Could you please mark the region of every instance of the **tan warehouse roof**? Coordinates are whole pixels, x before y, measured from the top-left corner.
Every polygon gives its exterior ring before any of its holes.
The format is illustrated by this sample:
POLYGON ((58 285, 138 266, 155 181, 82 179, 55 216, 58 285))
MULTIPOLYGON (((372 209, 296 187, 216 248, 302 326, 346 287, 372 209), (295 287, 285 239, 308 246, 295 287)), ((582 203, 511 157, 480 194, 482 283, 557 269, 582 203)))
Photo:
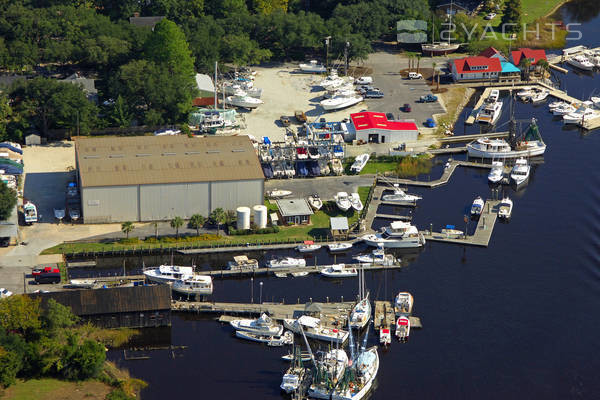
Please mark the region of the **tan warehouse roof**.
POLYGON ((262 169, 251 142, 247 136, 214 137, 196 137, 192 138, 182 135, 175 136, 148 136, 97 138, 82 138, 75 141, 76 155, 82 187, 115 186, 128 185, 242 180, 264 179, 262 169))

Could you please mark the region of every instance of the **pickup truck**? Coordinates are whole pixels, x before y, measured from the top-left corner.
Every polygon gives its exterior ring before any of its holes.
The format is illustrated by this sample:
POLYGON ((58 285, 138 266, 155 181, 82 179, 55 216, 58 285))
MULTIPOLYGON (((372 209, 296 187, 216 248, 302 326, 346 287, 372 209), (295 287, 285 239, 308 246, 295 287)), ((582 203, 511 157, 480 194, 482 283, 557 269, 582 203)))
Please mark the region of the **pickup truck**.
POLYGON ((384 97, 384 93, 382 91, 378 90, 369 90, 365 92, 363 96, 366 98, 382 98, 384 97))
POLYGON ((438 100, 437 96, 430 94, 425 95, 420 97, 420 102, 424 103, 435 102, 438 100))

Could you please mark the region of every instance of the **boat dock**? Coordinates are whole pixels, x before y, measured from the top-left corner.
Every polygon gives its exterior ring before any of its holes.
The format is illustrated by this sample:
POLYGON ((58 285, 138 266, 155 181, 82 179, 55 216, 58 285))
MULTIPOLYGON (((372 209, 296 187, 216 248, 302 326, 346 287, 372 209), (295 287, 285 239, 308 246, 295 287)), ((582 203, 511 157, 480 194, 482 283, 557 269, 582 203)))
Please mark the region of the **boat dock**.
MULTIPOLYGON (((509 136, 509 131, 503 132, 492 132, 488 133, 474 134, 454 136, 446 137, 439 140, 443 144, 459 143, 470 142, 477 139, 485 137, 488 138, 504 138, 509 136)), ((431 153, 431 150, 427 151, 431 153)), ((465 149, 466 152, 466 146, 465 149)))
POLYGON ((498 207, 501 202, 500 200, 487 200, 484 205, 483 211, 479 218, 474 234, 463 237, 449 237, 445 234, 431 231, 423 231, 422 233, 427 241, 443 242, 447 243, 485 247, 489 245, 498 214, 498 207))
POLYGON ((379 218, 397 220, 408 222, 412 221, 412 217, 411 216, 407 216, 391 214, 377 214, 376 213, 375 218, 379 218))
MULTIPOLYGON (((392 329, 395 327, 396 319, 395 311, 392 302, 386 301, 375 301, 374 326, 376 330, 383 327, 387 327, 392 329)), ((412 316, 409 316, 411 328, 422 328, 422 324, 420 318, 412 316)))

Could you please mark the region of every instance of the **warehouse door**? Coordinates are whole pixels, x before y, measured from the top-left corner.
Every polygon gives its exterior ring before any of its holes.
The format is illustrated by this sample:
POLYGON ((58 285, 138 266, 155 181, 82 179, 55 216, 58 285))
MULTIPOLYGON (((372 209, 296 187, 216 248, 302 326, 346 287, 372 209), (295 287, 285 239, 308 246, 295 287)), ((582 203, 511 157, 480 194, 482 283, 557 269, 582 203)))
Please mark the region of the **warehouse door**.
POLYGON ((368 138, 368 142, 371 143, 379 143, 379 135, 377 134, 369 134, 368 138))

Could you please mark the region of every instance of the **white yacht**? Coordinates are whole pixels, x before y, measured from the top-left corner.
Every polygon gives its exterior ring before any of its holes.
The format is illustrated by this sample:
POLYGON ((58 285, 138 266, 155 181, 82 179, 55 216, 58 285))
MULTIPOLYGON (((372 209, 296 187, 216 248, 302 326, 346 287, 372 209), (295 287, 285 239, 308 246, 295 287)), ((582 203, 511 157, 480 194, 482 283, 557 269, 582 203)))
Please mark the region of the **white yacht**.
POLYGON ((161 283, 171 283, 181 279, 185 279, 190 278, 194 275, 193 267, 182 266, 168 265, 160 265, 159 267, 147 269, 143 271, 144 276, 149 280, 154 282, 161 283))
POLYGON ((336 242, 332 243, 326 244, 330 252, 340 252, 348 250, 353 247, 352 243, 348 242, 336 242))
POLYGON ((422 234, 418 232, 417 228, 409 223, 401 221, 394 221, 380 233, 366 235, 361 238, 366 244, 374 247, 395 248, 414 248, 423 246, 425 243, 425 239, 422 234))
POLYGON ((590 97, 590 101, 592 101, 592 102, 596 108, 600 108, 600 97, 595 96, 591 96, 593 97, 590 97))
POLYGON ((354 307, 351 312, 349 321, 351 328, 360 329, 364 328, 370 320, 372 308, 367 294, 365 298, 359 301, 354 307))
POLYGON ((286 331, 281 335, 266 335, 254 333, 248 331, 240 330, 235 331, 236 337, 243 339, 261 343, 265 343, 270 346, 281 346, 293 343, 293 332, 286 331))
POLYGON ((288 196, 292 194, 292 191, 286 190, 280 190, 276 189, 274 190, 268 191, 266 192, 267 196, 268 197, 272 199, 277 199, 282 198, 288 196))
POLYGON ((352 277, 357 276, 358 273, 356 268, 348 267, 344 264, 333 264, 322 269, 320 272, 321 275, 330 278, 335 278, 352 277))
POLYGON ((540 90, 535 90, 528 99, 533 103, 538 103, 544 101, 549 95, 549 91, 546 89, 542 89, 540 90))
POLYGON ((372 387, 378 372, 379 366, 379 358, 376 345, 365 351, 361 351, 353 365, 354 373, 348 385, 337 385, 334 389, 331 395, 331 400, 360 400, 366 397, 372 387))
POLYGON ((301 324, 305 335, 308 338, 342 344, 348 339, 348 331, 335 328, 324 327, 321 323, 320 319, 304 315, 296 319, 284 319, 283 323, 285 327, 295 333, 301 334, 300 326, 301 324))
POLYGON ((477 123, 484 124, 495 125, 501 114, 503 103, 499 101, 494 102, 490 102, 486 103, 482 106, 477 114, 476 119, 477 123))
POLYGON ((332 70, 329 76, 328 76, 317 85, 321 86, 323 89, 327 90, 343 86, 346 82, 343 78, 339 77, 336 70, 332 70))
POLYGON ((583 123, 583 121, 591 119, 598 117, 600 113, 588 107, 582 106, 574 112, 570 114, 563 115, 563 124, 579 124, 583 123))
POLYGON ((573 66, 582 70, 588 71, 592 71, 594 68, 594 64, 584 55, 577 55, 567 60, 567 63, 573 66))
POLYGON ((248 94, 243 94, 239 93, 241 94, 226 97, 226 101, 228 105, 229 104, 238 107, 249 109, 253 109, 264 103, 262 100, 246 95, 248 94))
POLYGON ((316 367, 318 371, 315 378, 308 389, 308 396, 312 398, 327 400, 333 399, 334 387, 334 382, 337 384, 344 376, 347 367, 349 362, 346 352, 342 349, 333 349, 323 354, 323 358, 317 361, 316 367))
POLYGON ((531 168, 526 159, 520 158, 516 160, 515 164, 512 169, 510 174, 510 178, 517 188, 528 182, 529 177, 531 168))
POLYGON ((352 193, 350 196, 350 201, 353 209, 359 212, 363 210, 364 206, 363 206, 362 202, 358 193, 352 193))
POLYGON ((414 300, 413 296, 408 292, 399 292, 395 299, 395 309, 396 315, 411 315, 412 311, 414 300))
POLYGON ((271 269, 284 268, 305 267, 306 263, 305 259, 301 258, 285 257, 272 259, 267 262, 266 266, 271 269))
POLYGON ((234 320, 230 321, 230 325, 235 329, 239 331, 245 331, 261 335, 268 336, 281 336, 283 332, 283 326, 274 322, 267 314, 263 313, 258 319, 242 319, 234 320))
POLYGON ((250 259, 244 255, 239 256, 234 256, 234 261, 229 261, 227 265, 227 269, 232 270, 237 270, 242 271, 255 269, 260 267, 256 259, 250 259))
POLYGON ((500 182, 504 177, 504 165, 502 161, 493 161, 492 163, 492 167, 490 172, 488 175, 488 181, 491 183, 496 184, 500 182))
POLYGON ((556 108, 565 106, 566 105, 570 105, 570 103, 563 101, 552 101, 548 106, 550 110, 551 111, 556 108))
POLYGON ((308 202, 313 209, 318 210, 322 208, 323 204, 323 203, 319 195, 318 194, 314 194, 308 197, 308 202))
POLYGON ((401 341, 405 341, 408 340, 410 332, 410 321, 409 317, 404 316, 400 316, 397 321, 396 326, 396 330, 395 334, 397 338, 401 341))
POLYGON ((100 285, 96 279, 71 279, 69 282, 69 286, 72 287, 77 288, 90 289, 94 288, 97 284, 100 285))
POLYGON ((326 111, 330 111, 339 110, 355 105, 363 101, 364 99, 362 96, 354 94, 350 95, 337 95, 331 98, 323 100, 320 103, 321 107, 326 111))
POLYGON ((336 204, 338 208, 342 211, 347 211, 351 208, 352 204, 347 193, 345 192, 338 192, 335 197, 336 204))
POLYGON ((576 112, 577 110, 573 105, 566 103, 565 103, 550 110, 555 116, 562 116, 576 112))
POLYGON ((360 173, 365 166, 371 156, 367 153, 363 153, 355 158, 355 160, 350 168, 350 171, 357 174, 360 173))
POLYGON ((319 244, 316 244, 312 241, 306 241, 302 244, 297 246, 296 250, 302 253, 310 252, 318 250, 323 246, 319 244))
POLYGON ((382 196, 382 200, 386 202, 394 203, 400 205, 404 205, 415 206, 417 201, 423 198, 420 196, 406 193, 404 190, 400 189, 398 184, 394 184, 394 192, 391 194, 387 194, 382 196))
POLYGON ((193 276, 174 281, 172 285, 172 291, 185 295, 209 295, 213 293, 213 282, 211 276, 194 274, 193 276))
POLYGON ((291 178, 295 176, 296 172, 292 162, 290 161, 284 161, 283 164, 284 171, 285 175, 287 178, 291 178))
POLYGON ((504 197, 499 205, 498 212, 498 217, 504 219, 509 219, 511 216, 513 207, 513 203, 511 199, 508 197, 504 197))
POLYGON ((397 260, 392 254, 386 254, 382 248, 378 248, 373 250, 371 254, 364 254, 358 255, 353 257, 353 259, 362 264, 391 266, 396 264, 397 260))
POLYGON ((481 197, 482 196, 478 196, 473 202, 472 206, 470 211, 471 215, 476 216, 481 215, 485 203, 481 197))
POLYGON ((516 96, 520 98, 522 100, 527 99, 531 96, 532 92, 532 88, 527 86, 528 87, 523 87, 521 90, 516 93, 516 96))
POLYGON ((543 155, 546 149, 546 145, 542 139, 537 125, 535 119, 532 119, 532 122, 523 136, 513 150, 508 142, 503 139, 490 139, 486 137, 478 139, 466 145, 469 157, 495 159, 502 159, 524 157, 530 157, 543 155))
POLYGON ((311 60, 307 63, 305 63, 299 64, 299 68, 302 72, 311 73, 323 73, 328 72, 326 68, 323 64, 319 64, 317 60, 311 60))

